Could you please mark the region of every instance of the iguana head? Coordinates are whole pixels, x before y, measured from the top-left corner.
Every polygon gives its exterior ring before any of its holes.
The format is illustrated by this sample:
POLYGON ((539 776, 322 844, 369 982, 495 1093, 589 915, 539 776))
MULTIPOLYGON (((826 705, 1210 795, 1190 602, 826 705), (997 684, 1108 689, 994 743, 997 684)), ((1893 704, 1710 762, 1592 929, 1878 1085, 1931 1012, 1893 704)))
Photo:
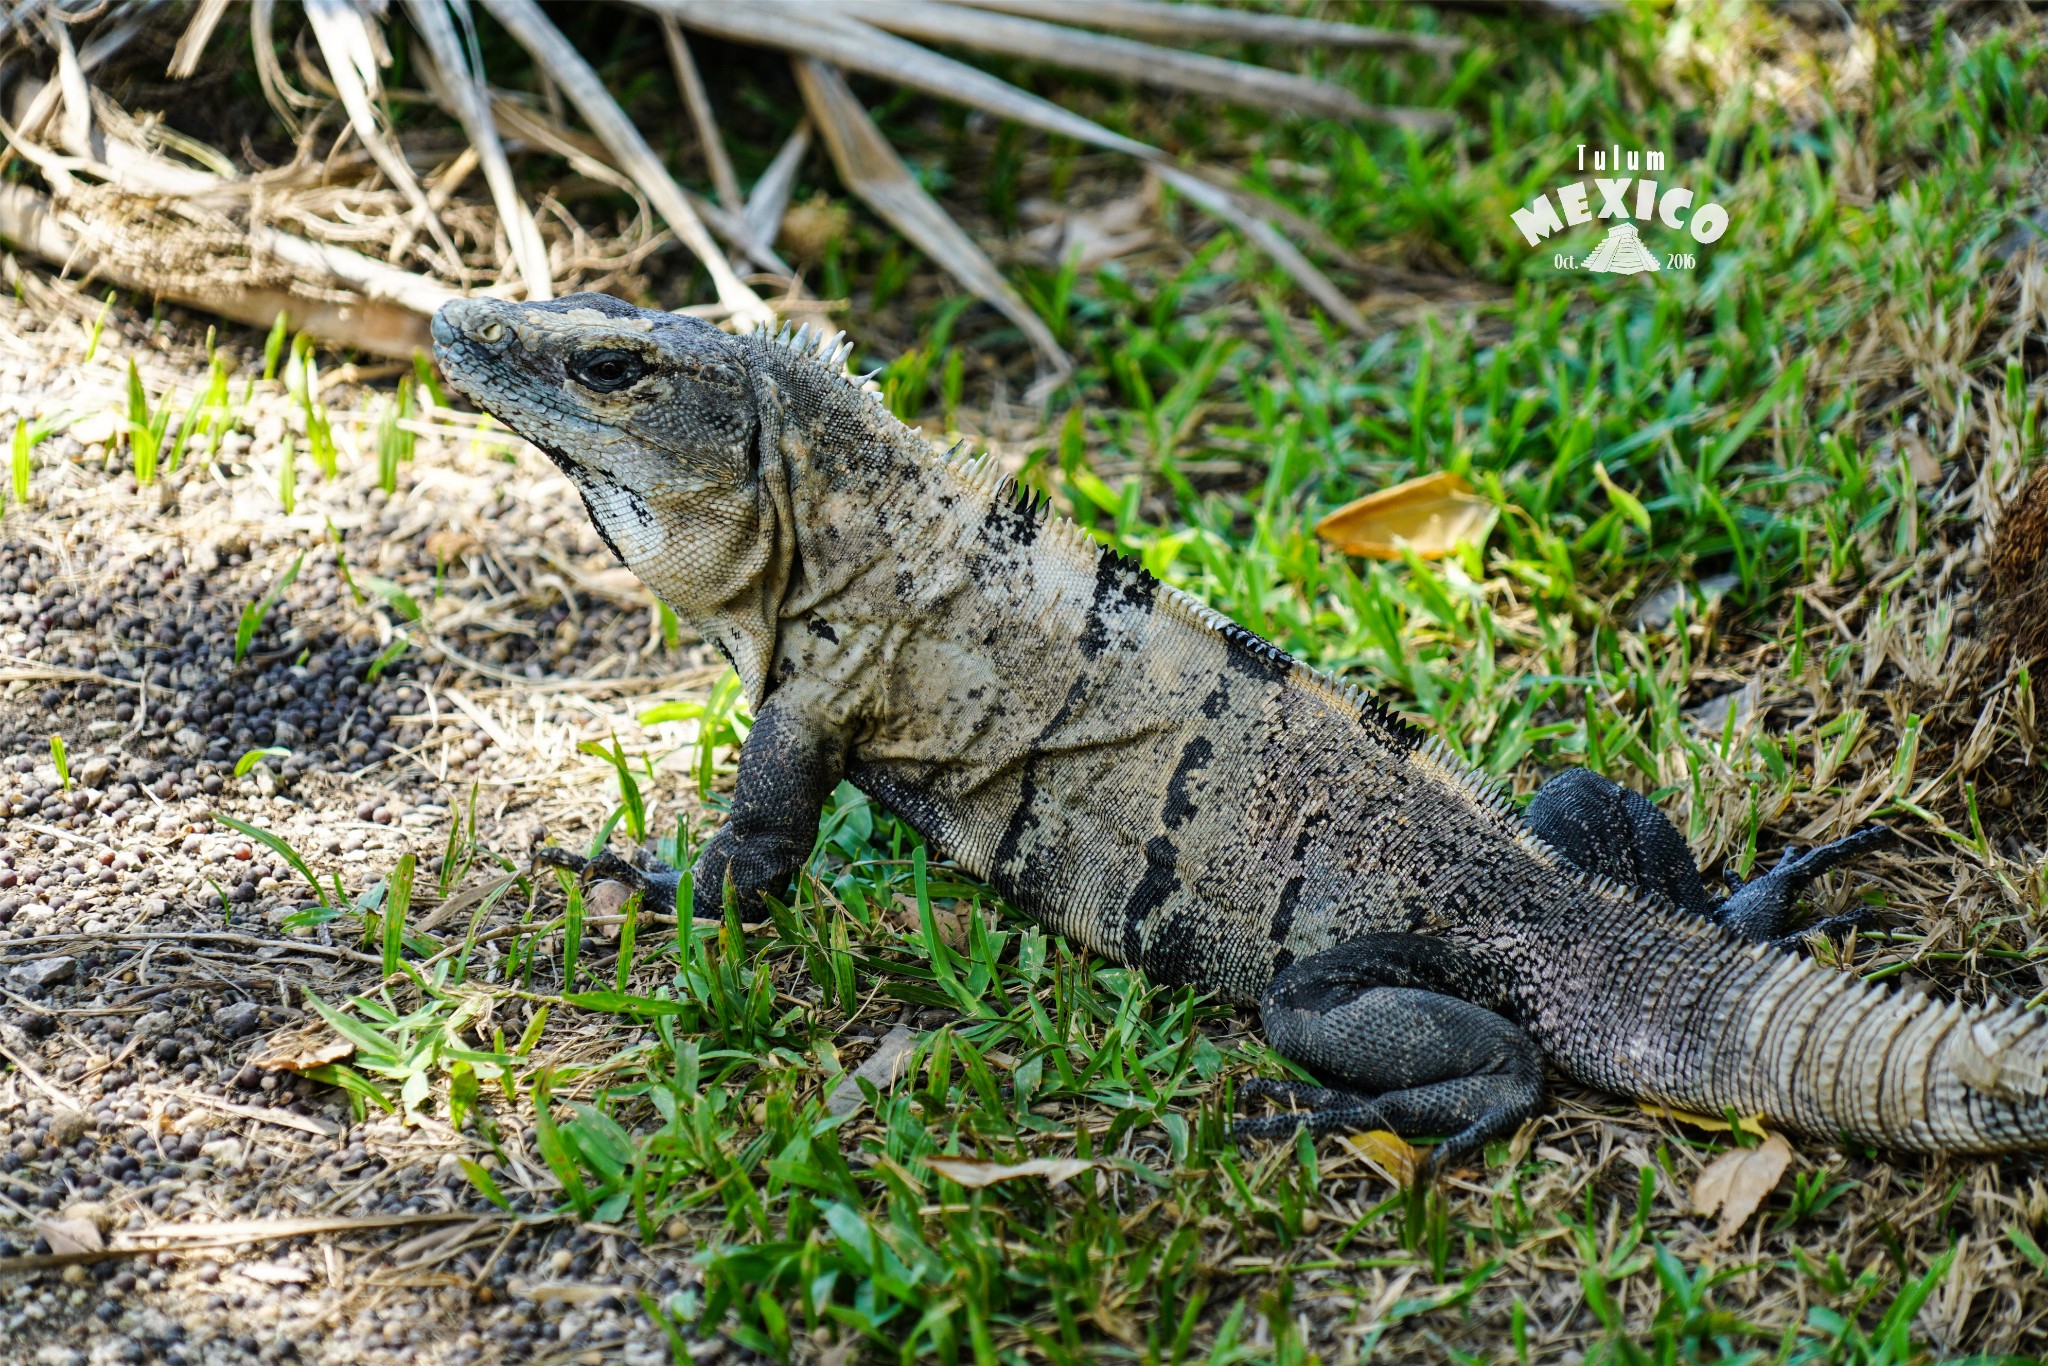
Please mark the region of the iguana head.
POLYGON ((758 703, 773 661, 776 619, 790 568, 788 482, 780 451, 781 388, 761 363, 762 349, 695 318, 640 308, 601 294, 579 294, 546 303, 467 299, 446 303, 432 320, 436 359, 452 385, 541 449, 574 481, 600 534, 623 562, 732 661, 758 703))

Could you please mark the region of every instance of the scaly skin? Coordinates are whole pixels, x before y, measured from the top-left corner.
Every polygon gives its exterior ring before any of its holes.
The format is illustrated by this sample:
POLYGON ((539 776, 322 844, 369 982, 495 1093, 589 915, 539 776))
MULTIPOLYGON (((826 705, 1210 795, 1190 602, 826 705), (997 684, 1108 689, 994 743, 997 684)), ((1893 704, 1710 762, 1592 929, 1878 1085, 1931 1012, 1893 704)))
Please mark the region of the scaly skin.
POLYGON ((1875 828, 1786 864, 1713 904, 1677 832, 1643 800, 1585 772, 1546 786, 1524 821, 1449 752, 1365 694, 1336 684, 1020 498, 989 462, 939 457, 840 371, 834 341, 726 333, 697 321, 586 294, 541 305, 461 300, 434 319, 438 359, 454 385, 545 451, 573 478, 608 545, 735 665, 756 711, 729 822, 708 845, 696 875, 697 913, 715 913, 727 883, 744 902, 781 894, 813 844, 821 804, 844 776, 1037 921, 1105 958, 1260 1008, 1274 1046, 1334 1085, 1251 1087, 1309 1110, 1246 1121, 1247 1135, 1372 1124, 1451 1136, 1444 1157, 1511 1129, 1540 1105, 1543 1058, 1582 1084, 1714 1115, 1732 1107, 1808 1133, 1918 1150, 1987 1151, 2048 1143, 2048 1081, 2037 1013, 1975 1014, 1873 989, 1763 941, 1785 933, 1794 893, 1825 869, 1887 837, 1875 828))

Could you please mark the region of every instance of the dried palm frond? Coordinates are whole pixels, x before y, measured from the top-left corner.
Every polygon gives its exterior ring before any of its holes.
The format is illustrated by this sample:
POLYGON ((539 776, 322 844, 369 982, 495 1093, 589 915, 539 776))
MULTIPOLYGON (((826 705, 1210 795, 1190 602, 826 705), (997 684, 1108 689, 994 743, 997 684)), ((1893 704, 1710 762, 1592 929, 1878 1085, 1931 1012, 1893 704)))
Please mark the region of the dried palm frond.
MULTIPOLYGON (((947 272, 1017 326, 1053 375, 1069 366, 1054 336, 981 248, 916 181, 847 84, 846 72, 874 77, 1143 162, 1149 175, 1265 252, 1338 322, 1361 331, 1365 322, 1344 292, 1289 240, 1290 235, 1349 268, 1356 260, 1313 225, 1267 203, 1227 168, 1185 164, 1157 146, 1108 128, 924 43, 987 52, 1199 96, 1329 118, 1388 121, 1424 134, 1449 122, 1442 111, 1379 108, 1327 79, 1170 46, 1203 39, 1445 55, 1463 46, 1456 39, 1272 14, 1152 0, 632 0, 655 16, 713 191, 708 199, 681 186, 599 74, 534 0, 475 0, 530 56, 549 99, 538 102, 491 87, 469 0, 301 0, 305 26, 292 79, 277 55, 277 0, 255 0, 246 12, 261 90, 300 149, 292 166, 244 173, 214 150, 149 131, 91 87, 86 73, 120 44, 108 35, 170 20, 152 4, 132 3, 43 25, 57 79, 17 81, 8 146, 41 172, 50 196, 16 204, 13 218, 40 251, 62 235, 104 273, 244 318, 293 289, 252 264, 229 267, 198 291, 186 265, 191 243, 242 234, 244 263, 305 261, 312 278, 297 295, 338 304, 365 280, 359 300, 426 302, 460 289, 539 299, 654 248, 657 219, 703 264, 719 303, 708 313, 748 327, 789 309, 816 308, 772 246, 814 132, 846 188, 947 272), (789 55, 809 114, 752 189, 742 188, 688 40, 691 32, 789 55), (623 248, 606 257, 556 198, 522 196, 513 160, 527 149, 563 156, 577 174, 627 191, 644 209, 623 248), (385 26, 402 16, 417 36, 410 65, 425 90, 389 89, 385 26), (423 103, 441 107, 464 135, 456 144, 390 112, 423 103), (464 179, 480 169, 494 216, 453 195, 464 179), (323 259, 336 250, 422 285, 410 292, 345 261, 323 259), (93 214, 108 214, 139 246, 94 227, 93 214), (74 24, 92 38, 75 54, 65 31, 74 24), (350 184, 341 171, 357 163, 377 176, 350 184), (781 297, 771 306, 753 285, 772 280, 781 297), (588 132, 564 126, 563 98, 588 132), (250 298, 232 307, 220 301, 238 287, 250 298), (381 250, 381 265, 354 248, 381 250)), ((212 36, 234 7, 203 0, 178 14, 171 76, 199 74, 212 36)), ((365 346, 390 347, 404 330, 381 326, 365 346)), ((36 7, 33 1, 5 17, 16 24, 36 7)))

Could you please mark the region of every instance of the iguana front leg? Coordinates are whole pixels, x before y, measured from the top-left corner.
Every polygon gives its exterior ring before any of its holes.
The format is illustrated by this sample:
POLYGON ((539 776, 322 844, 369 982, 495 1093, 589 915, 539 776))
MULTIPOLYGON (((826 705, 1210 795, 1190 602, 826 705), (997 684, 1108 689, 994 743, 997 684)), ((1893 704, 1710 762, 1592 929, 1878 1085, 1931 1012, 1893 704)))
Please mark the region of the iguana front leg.
POLYGON ((1895 838, 1889 828, 1876 824, 1804 853, 1788 849, 1773 870, 1745 884, 1729 875, 1730 896, 1718 902, 1708 897, 1685 839, 1666 817, 1639 794, 1587 769, 1572 769, 1552 779, 1533 798, 1525 814, 1527 825, 1575 866, 1663 896, 1677 906, 1717 922, 1743 938, 1789 946, 1815 933, 1837 933, 1869 920, 1869 911, 1860 910, 1829 918, 1793 932, 1798 894, 1824 873, 1859 855, 1887 845, 1895 838))
MULTIPOLYGON (((763 896, 784 897, 815 842, 821 810, 843 775, 847 740, 800 687, 784 687, 769 695, 743 744, 730 817, 706 845, 694 869, 692 914, 698 919, 722 918, 725 886, 730 880, 742 918, 759 918, 763 896)), ((538 861, 569 868, 585 878, 612 877, 642 891, 646 905, 675 906, 682 875, 644 852, 635 865, 607 851, 588 861, 552 848, 535 852, 538 861)))
POLYGON ((707 844, 695 867, 693 912, 697 918, 716 919, 723 915, 725 884, 730 881, 743 919, 761 911, 763 896, 787 897, 791 881, 814 846, 822 808, 843 776, 847 745, 845 734, 809 705, 806 690, 785 688, 770 694, 742 747, 730 817, 707 844))
POLYGON ((1446 1135, 1427 1160, 1430 1171, 1513 1129, 1537 1110, 1542 1098, 1543 1060, 1535 1044, 1514 1024, 1492 1011, 1445 992, 1486 990, 1483 971, 1455 947, 1426 936, 1390 933, 1361 936, 1281 970, 1260 1001, 1265 1035, 1275 1050, 1330 1083, 1326 1088, 1258 1078, 1238 1090, 1241 1099, 1263 1097, 1304 1108, 1296 1112, 1242 1120, 1236 1130, 1238 1137, 1282 1137, 1305 1125, 1315 1134, 1385 1128, 1407 1137, 1446 1135))

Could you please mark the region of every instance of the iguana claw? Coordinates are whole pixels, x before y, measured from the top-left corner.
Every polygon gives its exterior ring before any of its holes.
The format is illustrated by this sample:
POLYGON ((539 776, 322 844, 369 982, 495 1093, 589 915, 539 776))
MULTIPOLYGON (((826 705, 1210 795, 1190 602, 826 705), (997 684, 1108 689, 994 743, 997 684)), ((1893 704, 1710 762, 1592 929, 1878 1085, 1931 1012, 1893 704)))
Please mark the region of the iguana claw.
POLYGON ((574 875, 581 886, 602 880, 616 881, 642 894, 644 904, 651 909, 666 910, 674 905, 682 875, 648 856, 658 866, 652 870, 643 868, 605 848, 593 857, 579 856, 559 846, 536 847, 532 853, 533 864, 564 869, 574 875))

